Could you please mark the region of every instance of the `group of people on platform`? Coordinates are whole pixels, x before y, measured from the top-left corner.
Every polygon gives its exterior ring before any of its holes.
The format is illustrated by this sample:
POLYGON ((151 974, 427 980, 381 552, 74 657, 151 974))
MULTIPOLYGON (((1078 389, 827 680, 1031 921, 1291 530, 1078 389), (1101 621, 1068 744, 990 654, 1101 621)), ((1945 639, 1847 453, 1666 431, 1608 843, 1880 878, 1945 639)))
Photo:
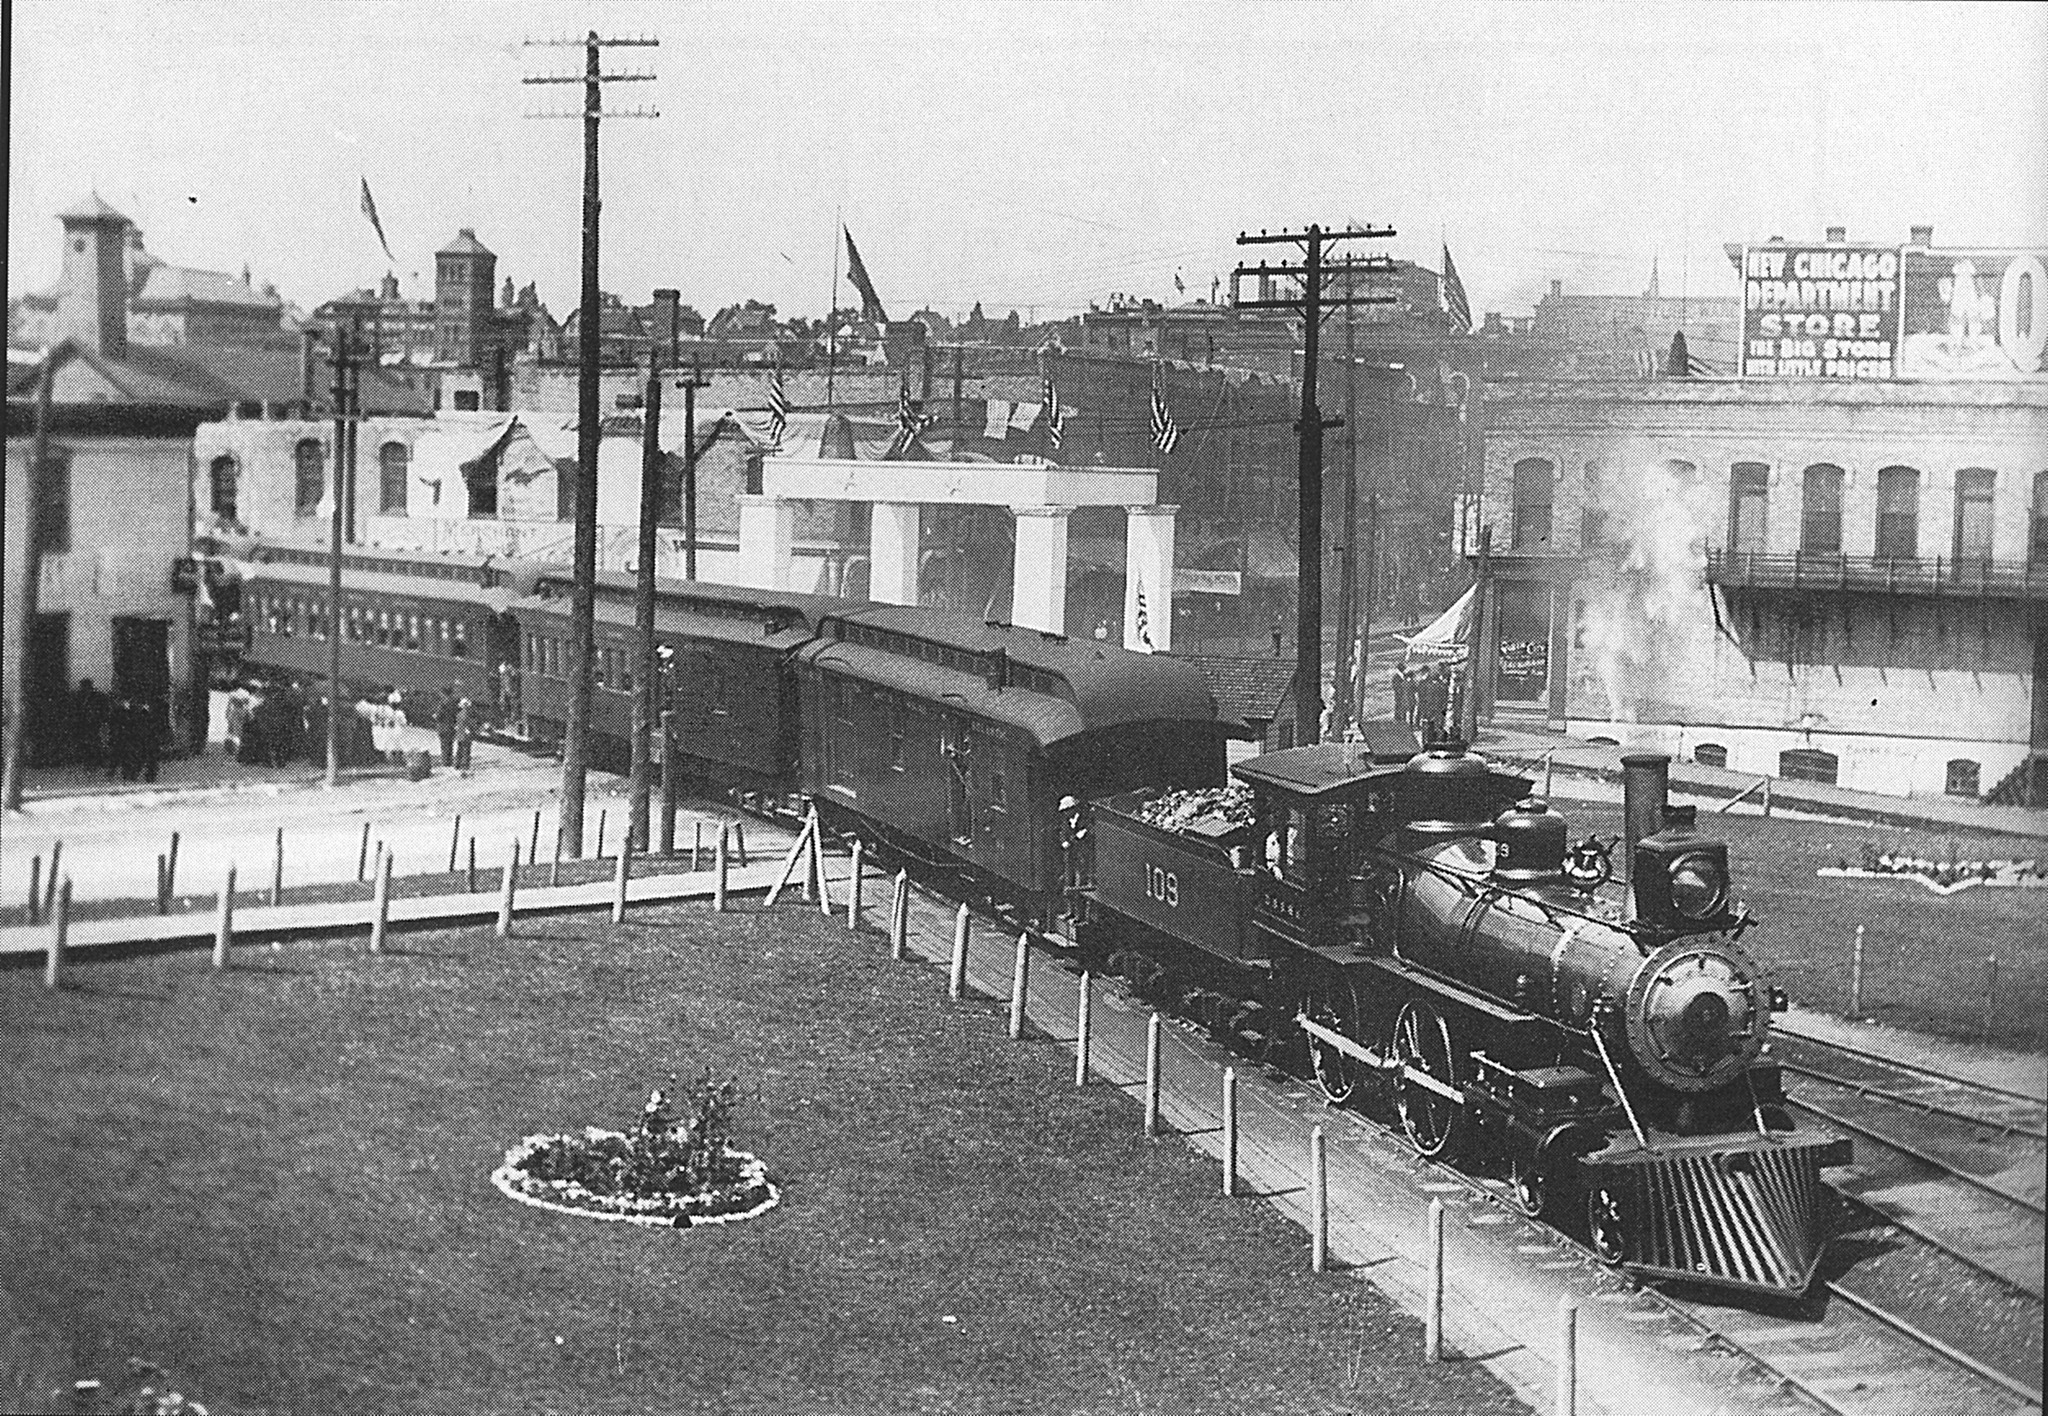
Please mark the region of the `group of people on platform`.
POLYGON ((162 698, 137 695, 111 696, 98 689, 91 678, 83 678, 70 697, 57 746, 61 760, 106 769, 107 779, 155 781, 159 772, 167 729, 167 704, 162 698))
POLYGON ((1464 680, 1452 664, 1405 665, 1394 676, 1394 712, 1396 720, 1412 727, 1425 746, 1459 736, 1463 704, 1464 680))

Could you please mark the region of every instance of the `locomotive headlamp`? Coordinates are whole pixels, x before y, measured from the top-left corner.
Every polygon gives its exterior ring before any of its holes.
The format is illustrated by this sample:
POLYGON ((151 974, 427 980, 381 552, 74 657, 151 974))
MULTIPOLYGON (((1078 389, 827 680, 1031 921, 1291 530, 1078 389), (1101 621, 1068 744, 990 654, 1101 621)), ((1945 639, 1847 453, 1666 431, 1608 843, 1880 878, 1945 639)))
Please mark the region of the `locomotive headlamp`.
POLYGON ((1706 851, 1694 851, 1681 856, 1671 863, 1668 873, 1669 903, 1678 914, 1689 920, 1702 922, 1716 918, 1725 912, 1729 886, 1724 862, 1706 851))

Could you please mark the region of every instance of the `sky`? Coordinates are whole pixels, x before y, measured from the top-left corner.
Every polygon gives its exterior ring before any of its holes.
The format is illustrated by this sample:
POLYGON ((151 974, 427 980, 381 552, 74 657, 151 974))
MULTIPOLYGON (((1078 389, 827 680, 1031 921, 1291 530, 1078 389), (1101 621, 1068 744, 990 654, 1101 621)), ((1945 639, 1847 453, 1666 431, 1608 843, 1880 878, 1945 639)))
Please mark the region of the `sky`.
POLYGON ((1850 240, 1903 243, 1910 225, 1933 224, 1940 245, 2048 246, 2048 4, 1745 0, 1564 3, 1151 0, 737 0, 13 0, 10 41, 8 293, 47 288, 60 265, 59 211, 92 190, 141 225, 150 250, 173 264, 252 274, 304 309, 395 272, 407 295, 430 296, 434 252, 467 226, 498 255, 498 277, 533 283, 558 316, 575 306, 580 275, 581 124, 526 114, 577 110, 581 87, 521 84, 523 75, 581 72, 582 49, 534 43, 584 35, 658 38, 659 46, 607 49, 606 70, 656 76, 607 86, 608 106, 659 111, 602 125, 602 284, 637 303, 670 284, 701 312, 760 298, 786 315, 822 315, 833 295, 839 223, 851 231, 892 317, 927 305, 955 317, 972 304, 1047 319, 1122 293, 1165 300, 1205 295, 1240 262, 1283 258, 1291 247, 1237 246, 1239 232, 1372 223, 1398 234, 1352 247, 1438 267, 1448 244, 1475 310, 1525 315, 1554 279, 1578 293, 1640 294, 1655 263, 1664 294, 1734 295, 1724 244, 1847 228, 1850 240), (367 178, 396 259, 388 262, 358 204, 367 178))

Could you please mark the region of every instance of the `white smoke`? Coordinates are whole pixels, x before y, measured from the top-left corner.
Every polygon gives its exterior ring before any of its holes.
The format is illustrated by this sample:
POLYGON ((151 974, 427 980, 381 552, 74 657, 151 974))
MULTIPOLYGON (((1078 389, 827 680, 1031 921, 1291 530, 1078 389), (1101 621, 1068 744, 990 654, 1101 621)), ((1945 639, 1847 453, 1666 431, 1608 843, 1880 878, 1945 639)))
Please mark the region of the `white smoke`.
POLYGON ((1603 513, 1601 541, 1620 552, 1612 577, 1588 577, 1575 646, 1590 662, 1605 694, 1610 722, 1638 722, 1649 700, 1663 696, 1673 668, 1672 657, 1681 627, 1693 625, 1704 607, 1706 550, 1713 511, 1710 494, 1691 465, 1635 456, 1611 468, 1595 509, 1603 513))

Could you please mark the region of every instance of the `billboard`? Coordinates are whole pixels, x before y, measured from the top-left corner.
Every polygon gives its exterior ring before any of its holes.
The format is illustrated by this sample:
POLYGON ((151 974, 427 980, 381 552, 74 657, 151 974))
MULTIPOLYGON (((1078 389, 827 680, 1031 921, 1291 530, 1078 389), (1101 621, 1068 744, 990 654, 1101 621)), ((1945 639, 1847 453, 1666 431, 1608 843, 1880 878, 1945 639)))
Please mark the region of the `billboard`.
POLYGON ((2009 380, 2048 378, 2048 361, 2044 361, 2044 340, 2048 340, 2048 252, 1980 249, 1914 250, 1903 252, 1903 312, 1898 377, 1906 378, 2009 380))
POLYGON ((1801 247, 1775 243, 1743 248, 1743 308, 1740 374, 1748 378, 1879 380, 1895 378, 1901 312, 1901 258, 1898 248, 1829 244, 1801 247))

